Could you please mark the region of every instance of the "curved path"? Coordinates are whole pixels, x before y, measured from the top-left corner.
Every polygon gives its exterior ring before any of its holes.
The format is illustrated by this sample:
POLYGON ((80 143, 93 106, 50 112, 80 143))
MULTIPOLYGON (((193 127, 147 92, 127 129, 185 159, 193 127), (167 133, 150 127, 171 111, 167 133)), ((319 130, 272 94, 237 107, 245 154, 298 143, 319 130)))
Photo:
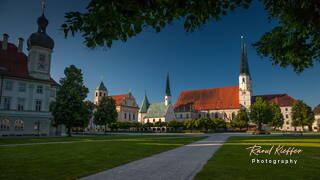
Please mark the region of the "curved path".
MULTIPOLYGON (((187 145, 171 150, 142 159, 123 165, 95 174, 82 178, 80 180, 105 180, 109 179, 116 180, 181 180, 186 180, 191 179, 198 173, 213 154, 225 141, 229 136, 234 136, 239 134, 228 134, 222 133, 220 134, 214 134, 203 140, 198 141, 191 144, 187 145)), ((245 133, 240 135, 246 135, 245 133)))

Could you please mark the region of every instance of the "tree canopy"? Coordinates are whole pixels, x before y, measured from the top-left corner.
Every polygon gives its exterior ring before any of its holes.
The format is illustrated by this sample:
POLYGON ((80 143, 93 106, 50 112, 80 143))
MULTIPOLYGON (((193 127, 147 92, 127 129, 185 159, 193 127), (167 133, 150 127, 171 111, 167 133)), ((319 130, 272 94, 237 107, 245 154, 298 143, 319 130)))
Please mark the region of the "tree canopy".
POLYGON ((248 129, 249 117, 248 112, 246 110, 242 109, 240 109, 237 114, 233 122, 234 126, 240 128, 240 129, 243 128, 247 127, 248 129))
POLYGON ((88 89, 84 85, 83 80, 83 76, 81 70, 77 68, 73 65, 71 65, 64 70, 65 77, 60 79, 60 85, 61 85, 58 89, 56 98, 55 102, 51 103, 50 108, 56 124, 61 124, 65 125, 68 130, 69 137, 71 135, 71 127, 87 127, 88 123, 91 116, 91 111, 89 105, 83 100, 87 97, 88 89))
POLYGON ((272 112, 272 116, 271 121, 268 122, 268 125, 272 127, 274 127, 274 129, 282 127, 284 123, 284 119, 282 114, 281 111, 280 107, 275 103, 274 102, 270 104, 271 112, 272 112))
POLYGON ((257 97, 255 101, 250 107, 250 120, 255 123, 257 124, 257 128, 259 131, 262 130, 262 124, 267 124, 272 118, 272 112, 269 104, 260 97, 257 97))
POLYGON ((301 100, 297 100, 294 104, 292 108, 291 114, 292 116, 292 125, 296 127, 297 126, 301 126, 303 131, 303 127, 306 126, 308 126, 310 131, 311 129, 312 123, 313 123, 315 119, 314 114, 311 107, 306 104, 302 101, 301 100))
MULTIPOLYGON (((186 32, 192 32, 201 27, 209 21, 218 21, 225 15, 232 12, 236 9, 244 8, 248 8, 254 0, 157 0, 91 0, 87 7, 85 12, 67 12, 65 15, 65 23, 61 25, 66 37, 71 34, 72 35, 78 32, 83 36, 85 45, 91 48, 98 46, 103 46, 112 47, 113 42, 119 40, 124 42, 142 32, 146 29, 152 29, 156 32, 160 32, 166 26, 173 23, 177 20, 184 20, 184 28, 186 32)), ((264 57, 270 58, 273 64, 283 67, 292 66, 295 72, 301 72, 307 68, 312 67, 314 63, 320 61, 320 1, 316 0, 258 0, 264 5, 264 8, 268 13, 269 20, 274 19, 279 24, 269 32, 264 33, 260 39, 252 45, 257 49, 258 54, 264 57)))
MULTIPOLYGON (((99 103, 99 104, 97 107, 95 112, 94 113, 94 123, 98 125, 104 125, 105 127, 105 133, 106 131, 106 127, 112 123, 116 122, 117 120, 118 114, 116 110, 115 100, 113 98, 109 97, 103 97, 99 103)), ((126 126, 125 124, 124 126, 126 126)))

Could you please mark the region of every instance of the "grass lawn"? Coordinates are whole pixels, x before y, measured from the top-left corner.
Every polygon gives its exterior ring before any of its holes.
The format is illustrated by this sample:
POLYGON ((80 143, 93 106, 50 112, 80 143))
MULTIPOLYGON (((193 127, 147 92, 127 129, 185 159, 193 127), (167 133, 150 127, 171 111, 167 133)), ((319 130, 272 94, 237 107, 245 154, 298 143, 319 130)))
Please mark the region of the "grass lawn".
MULTIPOLYGON (((4 146, 0 147, 0 157, 1 161, 0 166, 0 179, 48 179, 53 180, 70 179, 74 179, 88 175, 111 168, 139 159, 169 150, 201 139, 205 137, 178 137, 180 138, 162 139, 130 139, 119 141, 96 142, 80 143, 52 144, 24 145, 8 147, 4 146)), ((151 136, 155 138, 160 136, 151 136)))
POLYGON ((16 138, 0 138, 0 145, 3 144, 15 144, 34 143, 53 142, 72 141, 87 141, 94 140, 123 139, 142 138, 150 138, 169 137, 180 137, 182 136, 160 135, 162 136, 154 135, 124 135, 111 134, 107 135, 90 136, 84 137, 79 136, 67 137, 38 137, 26 138, 22 137, 16 138))
POLYGON ((270 179, 274 180, 279 179, 320 179, 320 136, 302 136, 296 137, 274 136, 256 136, 254 137, 230 137, 226 143, 221 147, 207 163, 200 173, 198 173, 195 179, 199 180, 208 179, 251 179, 270 179), (282 145, 287 148, 292 147, 304 150, 300 154, 284 155, 274 155, 275 150, 278 145, 282 145), (267 159, 278 160, 284 160, 288 159, 297 160, 297 164, 262 164, 252 163, 252 159, 258 159, 263 160, 267 159), (254 145, 262 146, 262 149, 269 149, 275 144, 271 154, 250 155, 250 149, 245 149, 254 145))

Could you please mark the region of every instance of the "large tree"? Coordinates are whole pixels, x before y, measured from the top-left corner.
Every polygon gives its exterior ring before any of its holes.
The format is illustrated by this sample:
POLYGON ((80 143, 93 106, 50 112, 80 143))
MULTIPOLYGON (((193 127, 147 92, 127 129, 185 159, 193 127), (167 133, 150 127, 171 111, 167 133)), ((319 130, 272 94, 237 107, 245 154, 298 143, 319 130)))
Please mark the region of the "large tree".
POLYGON ((297 100, 294 104, 292 108, 291 114, 292 116, 292 124, 294 127, 301 126, 303 131, 304 127, 304 126, 308 126, 309 130, 312 130, 312 125, 315 119, 314 114, 311 107, 306 104, 302 101, 301 100, 297 100))
POLYGON ((116 106, 115 101, 113 98, 109 97, 103 97, 99 103, 99 104, 97 107, 95 112, 94 113, 94 123, 98 125, 104 125, 105 127, 105 133, 107 129, 107 125, 108 125, 117 121, 118 114, 116 110, 116 106))
POLYGON ((243 109, 240 109, 237 114, 233 122, 234 126, 239 128, 242 129, 240 128, 245 128, 245 126, 248 130, 249 118, 249 116, 247 111, 243 109))
MULTIPOLYGON (((216 21, 220 20, 226 14, 240 8, 248 8, 254 0, 91 0, 84 12, 68 12, 65 14, 66 22, 61 25, 66 37, 71 33, 73 36, 77 31, 83 36, 85 45, 92 48, 99 46, 104 46, 111 47, 113 42, 117 40, 125 41, 147 29, 153 29, 159 33, 161 29, 177 20, 184 20, 184 27, 187 32, 193 32, 211 20, 216 21)), ((257 0, 265 6, 264 7, 268 14, 269 20, 273 19, 279 24, 269 32, 266 32, 254 45, 261 56, 270 58, 273 64, 279 65, 282 67, 292 66, 295 72, 301 72, 306 68, 313 66, 314 62, 319 62, 320 48, 320 0, 257 0)))
POLYGON ((65 77, 60 79, 60 85, 57 92, 56 100, 50 105, 50 109, 54 118, 55 124, 62 124, 66 126, 68 135, 71 136, 71 128, 76 127, 86 127, 91 116, 91 112, 84 100, 87 96, 88 90, 83 83, 83 78, 82 71, 73 65, 71 65, 64 70, 65 77))
POLYGON ((256 101, 250 106, 250 114, 249 112, 250 119, 253 123, 257 124, 257 128, 259 132, 260 131, 262 130, 262 126, 263 124, 267 124, 272 118, 272 112, 269 104, 260 97, 258 97, 254 100, 256 101))
POLYGON ((281 111, 280 107, 275 103, 274 102, 270 104, 271 112, 272 112, 272 116, 271 121, 268 122, 268 125, 272 127, 274 127, 274 129, 282 127, 284 123, 284 119, 282 114, 281 111))

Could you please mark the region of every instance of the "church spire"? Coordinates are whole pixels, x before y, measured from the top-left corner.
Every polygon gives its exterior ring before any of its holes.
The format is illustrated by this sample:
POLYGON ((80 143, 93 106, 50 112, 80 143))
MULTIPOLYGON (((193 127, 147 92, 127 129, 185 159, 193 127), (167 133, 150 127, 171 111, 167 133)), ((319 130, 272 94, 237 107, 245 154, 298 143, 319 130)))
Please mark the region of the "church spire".
POLYGON ((145 91, 145 95, 141 105, 141 107, 139 111, 139 113, 147 113, 148 109, 150 105, 150 104, 147 97, 146 93, 145 91))
POLYGON ((167 74, 166 87, 166 96, 171 96, 170 84, 169 79, 169 74, 167 74))
POLYGON ((241 36, 241 41, 242 39, 241 46, 241 51, 240 66, 240 74, 247 75, 251 76, 250 75, 250 74, 248 62, 246 50, 245 44, 243 38, 243 36, 241 36))
POLYGON ((167 106, 171 104, 171 92, 170 87, 169 76, 169 72, 167 75, 166 85, 165 98, 165 105, 167 106))

